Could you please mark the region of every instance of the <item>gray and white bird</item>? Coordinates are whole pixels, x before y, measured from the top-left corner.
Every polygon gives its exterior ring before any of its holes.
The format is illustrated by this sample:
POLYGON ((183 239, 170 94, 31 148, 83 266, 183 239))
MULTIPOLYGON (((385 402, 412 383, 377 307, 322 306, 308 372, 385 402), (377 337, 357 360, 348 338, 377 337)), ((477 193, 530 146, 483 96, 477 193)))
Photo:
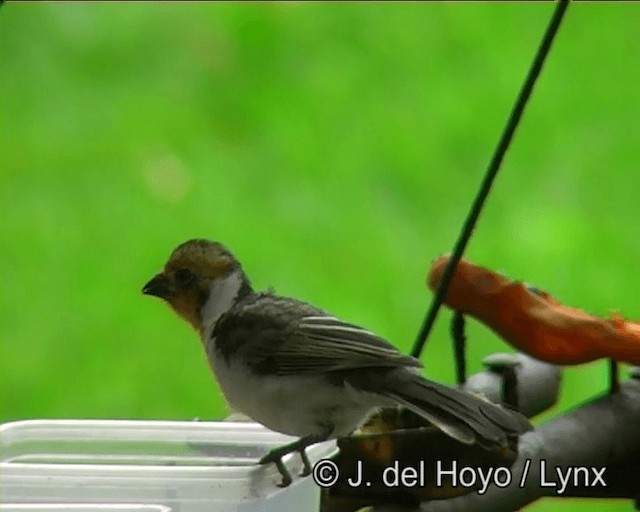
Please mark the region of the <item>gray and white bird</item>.
POLYGON ((231 407, 273 430, 300 438, 296 442, 271 451, 260 462, 278 464, 285 485, 291 481, 281 461, 284 455, 298 450, 302 456, 307 474, 309 466, 304 450, 309 445, 329 439, 347 436, 361 425, 380 407, 400 405, 414 412, 462 443, 492 446, 506 443, 508 437, 518 435, 531 428, 526 418, 517 412, 466 393, 428 380, 420 374, 420 361, 401 353, 384 339, 365 329, 343 321, 323 310, 301 301, 267 292, 255 292, 240 263, 221 243, 195 238, 180 245, 171 254, 163 269, 144 286, 142 293, 162 298, 198 332, 210 365, 224 395, 231 407))

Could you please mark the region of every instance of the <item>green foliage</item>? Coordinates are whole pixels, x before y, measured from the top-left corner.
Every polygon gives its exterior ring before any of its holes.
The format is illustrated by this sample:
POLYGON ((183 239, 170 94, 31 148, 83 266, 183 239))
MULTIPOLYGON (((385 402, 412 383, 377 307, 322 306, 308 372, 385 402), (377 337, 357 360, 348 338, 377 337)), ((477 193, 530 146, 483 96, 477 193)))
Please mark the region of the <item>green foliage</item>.
MULTIPOLYGON (((550 3, 478 4, 436 3, 378 4, 9 4, 0 9, 0 152, 1 264, 0 422, 23 418, 221 418, 227 413, 194 334, 158 301, 141 295, 140 289, 178 243, 195 236, 221 240, 236 253, 259 288, 273 286, 281 293, 309 300, 351 321, 370 327, 408 352, 430 298, 423 282, 431 259, 450 250, 552 10, 550 3)), ((637 219, 639 181, 636 130, 640 104, 636 101, 640 56, 636 4, 572 4, 466 256, 472 260, 546 289, 565 302, 604 316, 613 309, 640 318, 637 219)), ((557 413, 602 392, 607 379, 604 362, 567 370, 557 413)), ((453 382, 446 313, 442 313, 424 357, 430 378, 453 382)), ((471 371, 480 370, 483 355, 509 349, 484 327, 469 325, 471 371)), ((600 510, 598 504, 555 501, 537 508, 600 510)))

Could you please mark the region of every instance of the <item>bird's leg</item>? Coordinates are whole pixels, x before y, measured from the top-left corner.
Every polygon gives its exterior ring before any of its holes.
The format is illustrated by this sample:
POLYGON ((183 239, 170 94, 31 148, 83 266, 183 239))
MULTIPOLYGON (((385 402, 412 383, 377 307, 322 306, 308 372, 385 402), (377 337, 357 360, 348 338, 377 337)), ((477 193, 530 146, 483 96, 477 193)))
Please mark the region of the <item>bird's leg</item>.
POLYGON ((454 357, 456 368, 457 384, 460 385, 464 384, 466 380, 466 347, 465 324, 465 319, 463 314, 459 311, 455 311, 451 323, 451 334, 453 339, 454 357))
POLYGON ((281 487, 286 487, 290 485, 292 481, 292 478, 290 473, 284 464, 281 458, 278 458, 272 462, 274 462, 278 471, 282 477, 282 481, 278 485, 281 487))
POLYGON ((328 424, 323 426, 323 430, 321 433, 314 436, 308 436, 312 438, 310 442, 301 446, 298 450, 299 454, 303 463, 303 470, 300 474, 300 476, 309 476, 312 472, 312 468, 308 456, 306 452, 306 448, 311 445, 327 440, 332 434, 334 429, 333 425, 328 424))
POLYGON ((613 359, 609 359, 609 393, 612 394, 618 392, 620 387, 619 376, 619 369, 618 362, 613 359))
POLYGON ((281 487, 285 487, 291 484, 292 480, 291 476, 289 472, 282 461, 283 456, 295 452, 299 452, 303 463, 303 470, 300 476, 306 476, 310 474, 312 470, 311 465, 305 450, 308 446, 327 440, 333 431, 333 427, 326 427, 320 434, 314 434, 303 437, 291 443, 281 446, 270 451, 260 459, 259 464, 275 463, 278 470, 282 477, 281 487))
POLYGON ((307 454, 305 448, 301 448, 299 451, 300 456, 303 464, 303 469, 301 473, 300 472, 300 476, 307 476, 311 474, 312 470, 311 464, 310 462, 307 454))

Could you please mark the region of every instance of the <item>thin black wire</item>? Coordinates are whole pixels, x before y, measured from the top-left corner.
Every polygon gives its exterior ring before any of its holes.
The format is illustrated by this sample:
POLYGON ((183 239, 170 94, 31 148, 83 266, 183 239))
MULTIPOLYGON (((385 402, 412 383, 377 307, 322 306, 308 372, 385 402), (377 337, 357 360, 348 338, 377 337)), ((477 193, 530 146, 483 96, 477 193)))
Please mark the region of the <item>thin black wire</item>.
POLYGON ((513 108, 474 201, 443 273, 442 278, 415 342, 412 352, 413 357, 419 357, 430 333, 449 285, 455 269, 468 243, 495 178, 518 125, 530 96, 561 23, 562 19, 569 4, 569 0, 559 0, 513 108))

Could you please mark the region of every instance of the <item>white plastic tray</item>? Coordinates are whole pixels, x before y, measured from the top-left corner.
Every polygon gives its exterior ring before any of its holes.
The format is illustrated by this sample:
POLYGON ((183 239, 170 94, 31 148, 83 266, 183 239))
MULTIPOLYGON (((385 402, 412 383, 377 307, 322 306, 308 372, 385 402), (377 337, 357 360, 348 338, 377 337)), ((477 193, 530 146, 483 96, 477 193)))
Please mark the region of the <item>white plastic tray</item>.
MULTIPOLYGON (((0 501, 4 503, 127 503, 161 505, 183 512, 272 511, 314 511, 319 507, 319 489, 310 477, 297 477, 303 466, 297 453, 287 456, 284 461, 295 480, 287 489, 278 487, 281 478, 273 464, 262 466, 256 464, 259 458, 271 449, 294 439, 268 430, 255 423, 225 422, 192 422, 81 420, 31 420, 0 425, 0 501)), ((336 452, 335 442, 331 441, 307 449, 311 464, 336 452)))
POLYGON ((170 508, 158 505, 113 504, 73 504, 67 503, 45 504, 4 504, 0 503, 0 512, 171 512, 170 508))

